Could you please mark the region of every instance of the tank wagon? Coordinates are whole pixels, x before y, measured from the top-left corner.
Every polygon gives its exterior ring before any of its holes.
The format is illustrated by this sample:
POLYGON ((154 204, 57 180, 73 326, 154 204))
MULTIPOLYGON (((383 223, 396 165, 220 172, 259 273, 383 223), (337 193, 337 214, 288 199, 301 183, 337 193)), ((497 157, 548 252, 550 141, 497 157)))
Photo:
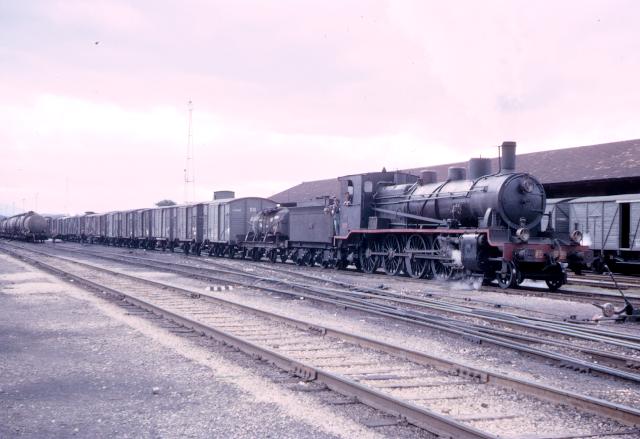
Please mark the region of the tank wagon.
POLYGON ((47 240, 49 236, 47 220, 42 216, 32 211, 31 211, 0 220, 0 237, 4 238, 13 239, 26 240, 35 242, 47 240))
POLYGON ((587 242, 594 252, 594 259, 592 265, 594 271, 601 272, 605 270, 605 265, 614 271, 640 274, 640 194, 628 194, 624 195, 583 197, 549 200, 546 216, 543 222, 543 230, 560 237, 569 236, 575 233, 584 233, 583 242, 587 242))

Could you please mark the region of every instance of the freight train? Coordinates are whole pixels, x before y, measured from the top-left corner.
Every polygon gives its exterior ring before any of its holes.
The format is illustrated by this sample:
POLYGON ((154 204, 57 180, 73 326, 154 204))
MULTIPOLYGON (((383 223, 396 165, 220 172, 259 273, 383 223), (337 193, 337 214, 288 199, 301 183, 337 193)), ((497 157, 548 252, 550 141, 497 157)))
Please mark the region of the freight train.
POLYGON ((542 230, 541 223, 547 212, 545 189, 533 175, 516 172, 516 142, 504 142, 501 147, 500 167, 494 172, 488 159, 471 159, 468 169, 451 167, 446 181, 436 181, 435 173, 426 170, 419 176, 401 172, 376 172, 339 177, 340 193, 303 203, 279 204, 264 198, 234 198, 226 191, 212 201, 188 205, 84 215, 53 220, 51 233, 54 238, 151 249, 174 250, 179 247, 186 253, 268 260, 346 269, 349 265, 368 274, 382 270, 389 275, 405 274, 414 278, 470 278, 482 282, 496 281, 503 288, 515 287, 526 279, 544 280, 552 291, 566 283, 566 268, 578 271, 591 264, 594 255, 588 246, 582 245, 582 234, 577 228, 568 234, 553 228, 542 230))
POLYGON ((46 219, 42 216, 32 211, 24 213, 0 220, 0 237, 10 239, 26 240, 34 242, 47 240, 49 236, 49 227, 46 219))

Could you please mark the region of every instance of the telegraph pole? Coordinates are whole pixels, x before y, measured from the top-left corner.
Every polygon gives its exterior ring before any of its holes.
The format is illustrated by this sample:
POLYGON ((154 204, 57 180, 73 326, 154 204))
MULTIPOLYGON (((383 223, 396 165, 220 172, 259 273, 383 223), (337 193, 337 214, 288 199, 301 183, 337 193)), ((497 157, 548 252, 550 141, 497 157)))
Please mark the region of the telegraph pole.
POLYGON ((188 134, 185 165, 184 172, 184 198, 185 204, 189 204, 191 202, 195 202, 195 168, 194 149, 192 129, 192 122, 193 104, 191 100, 188 100, 188 134))

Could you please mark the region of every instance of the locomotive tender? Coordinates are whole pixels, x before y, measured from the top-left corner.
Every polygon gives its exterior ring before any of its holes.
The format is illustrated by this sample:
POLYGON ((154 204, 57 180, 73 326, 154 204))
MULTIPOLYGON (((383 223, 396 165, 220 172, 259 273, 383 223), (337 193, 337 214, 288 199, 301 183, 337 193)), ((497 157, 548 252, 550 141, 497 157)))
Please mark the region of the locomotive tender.
POLYGON ((402 172, 381 172, 352 175, 339 178, 340 194, 311 201, 278 205, 270 200, 256 197, 235 199, 231 193, 211 202, 64 218, 53 221, 53 236, 63 239, 96 242, 120 246, 169 249, 180 247, 187 253, 249 258, 257 260, 267 257, 271 262, 291 260, 302 265, 316 265, 343 269, 350 265, 370 274, 381 268, 388 275, 406 274, 415 278, 472 278, 485 282, 496 280, 503 289, 514 286, 526 279, 544 280, 552 291, 566 282, 566 267, 578 271, 592 262, 593 254, 587 246, 581 245, 582 236, 578 229, 569 234, 553 229, 541 230, 541 222, 547 213, 545 189, 533 175, 516 172, 516 142, 503 142, 499 169, 492 173, 489 159, 470 159, 468 179, 464 168, 450 168, 446 181, 437 182, 433 171, 423 171, 420 177, 402 172))

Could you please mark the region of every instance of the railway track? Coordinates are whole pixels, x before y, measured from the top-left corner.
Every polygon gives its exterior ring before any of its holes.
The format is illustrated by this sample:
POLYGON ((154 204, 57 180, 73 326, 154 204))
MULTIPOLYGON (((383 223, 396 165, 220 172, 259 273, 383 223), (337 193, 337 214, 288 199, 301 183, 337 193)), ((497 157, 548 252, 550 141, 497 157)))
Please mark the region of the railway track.
MULTIPOLYGON (((515 289, 504 289, 491 285, 486 285, 479 288, 483 291, 490 291, 502 294, 511 295, 519 295, 541 297, 546 297, 554 299, 573 301, 584 303, 592 303, 596 301, 618 305, 624 305, 623 299, 619 293, 604 291, 599 292, 593 291, 567 290, 567 289, 551 292, 546 288, 525 285, 515 289)), ((270 270, 302 276, 301 270, 318 270, 325 271, 318 267, 299 267, 294 265, 284 264, 275 264, 263 261, 255 262, 260 266, 269 267, 270 270)), ((384 274, 379 273, 377 274, 389 282, 400 278, 403 283, 415 284, 423 287, 426 285, 439 285, 437 281, 428 281, 406 277, 390 277, 384 274)), ((341 275, 360 278, 360 277, 369 278, 371 275, 351 270, 345 270, 337 272, 341 275)), ((627 297, 636 302, 640 305, 640 294, 630 293, 626 293, 627 297)), ((225 261, 225 259, 216 258, 215 261, 225 261)), ((209 261, 205 257, 203 261, 209 261)), ((444 281, 442 283, 446 284, 448 282, 444 281)))
POLYGON ((637 290, 640 289, 640 277, 614 274, 615 283, 609 274, 585 273, 579 276, 574 275, 569 277, 569 283, 579 285, 584 285, 593 286, 610 289, 637 290))
MULTIPOLYGON (((525 317, 513 314, 491 312, 466 306, 453 305, 426 298, 408 298, 395 292, 374 288, 368 288, 339 281, 333 281, 346 288, 339 289, 322 286, 326 279, 302 273, 303 278, 312 278, 319 281, 313 284, 296 281, 283 281, 282 277, 272 278, 231 268, 226 262, 221 269, 219 262, 198 259, 161 261, 147 255, 144 257, 120 254, 109 256, 99 252, 65 248, 71 253, 173 273, 214 283, 221 282, 268 292, 306 298, 423 326, 477 342, 506 348, 554 362, 559 366, 577 371, 608 375, 633 382, 640 382, 640 376, 637 372, 640 367, 640 346, 636 336, 588 327, 578 327, 574 324, 525 317), (206 261, 212 268, 189 265, 206 261), (459 319, 445 318, 442 314, 455 314, 459 319), (581 340, 589 342, 592 346, 581 344, 581 340), (478 319, 490 324, 477 324, 478 319), (619 352, 611 351, 611 347, 616 347, 619 352)), ((32 248, 29 250, 44 255, 49 254, 32 248)), ((280 269, 269 266, 272 271, 280 269)))
MULTIPOLYGON (((610 291, 599 291, 576 289, 574 287, 593 287, 607 290, 616 289, 614 284, 608 276, 591 273, 586 273, 580 276, 568 276, 568 285, 574 285, 573 289, 568 288, 567 285, 554 292, 550 292, 547 287, 540 287, 532 285, 521 285, 517 288, 503 289, 493 284, 480 286, 480 290, 496 292, 508 295, 543 297, 590 304, 594 302, 610 303, 617 307, 625 306, 625 302, 619 293, 610 291)), ((617 284, 624 290, 632 290, 625 293, 634 303, 640 304, 640 292, 635 292, 636 287, 640 291, 640 277, 614 275, 622 281, 617 284)), ((381 272, 367 274, 351 269, 338 271, 342 275, 357 277, 379 277, 383 279, 396 278, 396 276, 389 276, 381 272)), ((434 280, 428 281, 406 277, 402 277, 402 282, 424 285, 434 280)), ((275 264, 264 260, 252 262, 254 264, 274 266, 275 264)), ((322 270, 319 266, 310 267, 304 266, 304 269, 322 270)), ((298 266, 291 264, 276 264, 280 266, 288 266, 298 268, 298 266)))
POLYGON ((640 434, 634 426, 640 425, 640 410, 507 376, 473 368, 420 352, 409 350, 355 334, 285 317, 163 282, 159 282, 82 262, 3 245, 4 252, 91 290, 119 297, 131 304, 235 347, 249 354, 268 361, 306 380, 317 381, 337 392, 399 417, 441 436, 466 438, 517 437, 536 431, 539 437, 559 437, 628 436, 640 434))

